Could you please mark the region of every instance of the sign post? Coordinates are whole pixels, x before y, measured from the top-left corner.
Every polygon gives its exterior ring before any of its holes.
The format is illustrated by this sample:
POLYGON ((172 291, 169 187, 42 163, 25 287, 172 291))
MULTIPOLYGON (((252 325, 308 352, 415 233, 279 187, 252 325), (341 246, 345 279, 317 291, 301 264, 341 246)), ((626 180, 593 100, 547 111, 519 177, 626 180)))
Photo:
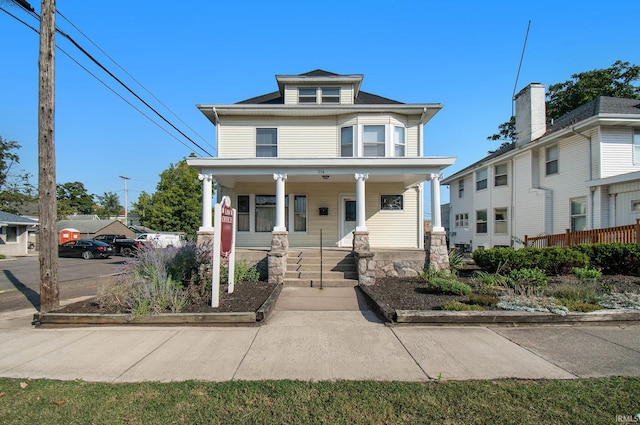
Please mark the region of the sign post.
POLYGON ((236 210, 230 207, 230 198, 227 196, 223 196, 220 203, 215 204, 214 229, 213 254, 212 279, 212 294, 211 307, 219 307, 219 295, 221 258, 227 259, 228 263, 228 292, 233 294, 234 286, 235 243, 236 223, 236 210))

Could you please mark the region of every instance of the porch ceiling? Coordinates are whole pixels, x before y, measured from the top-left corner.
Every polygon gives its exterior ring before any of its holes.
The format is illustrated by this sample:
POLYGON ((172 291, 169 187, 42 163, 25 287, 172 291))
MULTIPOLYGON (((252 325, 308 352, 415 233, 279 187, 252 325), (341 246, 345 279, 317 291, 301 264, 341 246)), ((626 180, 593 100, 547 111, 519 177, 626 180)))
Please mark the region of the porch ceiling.
POLYGON ((367 183, 392 182, 402 183, 406 188, 430 179, 431 174, 439 174, 441 170, 453 164, 456 157, 416 157, 414 158, 336 158, 320 159, 298 158, 259 158, 237 159, 203 158, 187 158, 187 163, 196 168, 203 174, 212 174, 219 185, 232 188, 239 182, 246 183, 272 181, 273 174, 287 174, 287 182, 292 183, 318 183, 327 184, 345 182, 354 182, 354 174, 359 173, 365 173, 369 175, 367 183))

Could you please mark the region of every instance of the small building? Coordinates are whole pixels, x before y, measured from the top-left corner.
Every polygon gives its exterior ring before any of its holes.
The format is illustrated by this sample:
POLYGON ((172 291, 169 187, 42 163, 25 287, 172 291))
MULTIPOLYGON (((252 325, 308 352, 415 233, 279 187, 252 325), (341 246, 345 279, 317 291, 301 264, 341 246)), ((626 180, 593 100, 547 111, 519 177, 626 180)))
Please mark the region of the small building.
POLYGON ((0 211, 0 254, 7 256, 27 256, 29 249, 29 229, 35 227, 38 223, 37 221, 9 213, 0 211))
POLYGON ((117 220, 62 220, 57 223, 57 228, 58 232, 64 229, 70 228, 78 231, 81 238, 88 238, 90 239, 98 235, 105 234, 113 234, 124 235, 128 238, 135 238, 135 232, 130 229, 124 224, 117 220))

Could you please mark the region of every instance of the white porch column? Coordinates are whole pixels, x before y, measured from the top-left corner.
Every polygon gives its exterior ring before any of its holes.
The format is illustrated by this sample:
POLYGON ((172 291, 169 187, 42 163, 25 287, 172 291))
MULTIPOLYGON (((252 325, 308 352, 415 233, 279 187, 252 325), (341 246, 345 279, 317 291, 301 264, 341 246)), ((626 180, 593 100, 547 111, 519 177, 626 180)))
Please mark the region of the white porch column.
POLYGON ((201 229, 206 229, 213 228, 212 213, 212 194, 213 196, 212 184, 213 178, 212 174, 199 174, 198 178, 202 183, 202 225, 201 229))
POLYGON ((285 182, 287 179, 287 174, 280 174, 274 173, 273 178, 276 182, 276 220, 275 224, 274 231, 286 231, 285 222, 285 182))
POLYGON ((432 232, 444 232, 445 229, 442 226, 440 207, 440 185, 439 181, 443 174, 434 174, 430 174, 431 192, 431 208, 432 228, 432 232))
POLYGON ((367 231, 366 222, 365 197, 365 182, 368 178, 368 174, 355 173, 356 187, 356 204, 357 208, 356 215, 356 231, 367 231))

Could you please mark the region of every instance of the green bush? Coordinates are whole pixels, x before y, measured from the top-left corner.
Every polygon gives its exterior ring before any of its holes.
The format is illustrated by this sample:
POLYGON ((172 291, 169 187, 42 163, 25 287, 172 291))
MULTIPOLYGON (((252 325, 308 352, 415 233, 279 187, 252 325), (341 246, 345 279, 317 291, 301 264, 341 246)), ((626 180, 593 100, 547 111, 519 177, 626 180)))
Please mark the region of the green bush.
MULTIPOLYGON (((260 274, 256 266, 249 266, 245 260, 235 261, 234 274, 234 283, 241 282, 257 282, 260 278, 260 274)), ((226 284, 228 280, 228 263, 221 264, 220 281, 221 284, 226 284)))
POLYGON ((564 300, 574 302, 596 304, 599 298, 599 294, 598 291, 594 285, 577 285, 563 284, 552 291, 552 295, 560 301, 564 300))
POLYGON ((598 244, 583 244, 574 246, 573 249, 588 256, 591 267, 596 268, 606 275, 618 274, 633 275, 637 275, 640 268, 640 245, 636 244, 628 244, 616 243, 608 244, 600 243, 598 244))
POLYGON ((479 270, 480 271, 475 271, 471 279, 478 285, 478 291, 482 293, 489 293, 494 291, 496 287, 503 287, 507 285, 507 281, 506 277, 497 273, 490 273, 479 270))
POLYGON ((524 269, 522 268, 532 269, 537 268, 544 271, 548 275, 557 275, 570 273, 574 267, 583 267, 589 264, 589 257, 585 254, 581 252, 566 248, 554 247, 542 248, 527 247, 517 250, 510 248, 494 248, 474 251, 473 256, 475 263, 484 270, 490 272, 494 273, 498 272, 507 274, 513 270, 524 269))
POLYGON ((603 274, 598 270, 590 268, 586 266, 582 268, 577 267, 573 269, 573 272, 580 281, 586 283, 592 283, 597 281, 603 274))
POLYGON ((604 309, 600 305, 571 300, 561 299, 560 302, 563 305, 570 311, 585 312, 590 312, 604 309))
POLYGON ((542 270, 535 268, 531 269, 527 268, 522 268, 524 269, 512 270, 507 277, 508 286, 515 290, 522 295, 532 296, 530 295, 538 296, 542 294, 548 283, 547 275, 542 270))
POLYGON ((499 298, 493 295, 473 293, 469 295, 469 303, 475 305, 491 307, 495 306, 500 300, 499 298))
POLYGON ((448 311, 480 311, 485 310, 479 305, 471 305, 467 304, 457 301, 449 301, 442 305, 442 309, 448 311))
POLYGON ((438 293, 458 295, 469 295, 472 291, 470 286, 464 283, 455 280, 443 278, 439 278, 435 277, 437 278, 433 278, 427 282, 427 290, 438 293))

